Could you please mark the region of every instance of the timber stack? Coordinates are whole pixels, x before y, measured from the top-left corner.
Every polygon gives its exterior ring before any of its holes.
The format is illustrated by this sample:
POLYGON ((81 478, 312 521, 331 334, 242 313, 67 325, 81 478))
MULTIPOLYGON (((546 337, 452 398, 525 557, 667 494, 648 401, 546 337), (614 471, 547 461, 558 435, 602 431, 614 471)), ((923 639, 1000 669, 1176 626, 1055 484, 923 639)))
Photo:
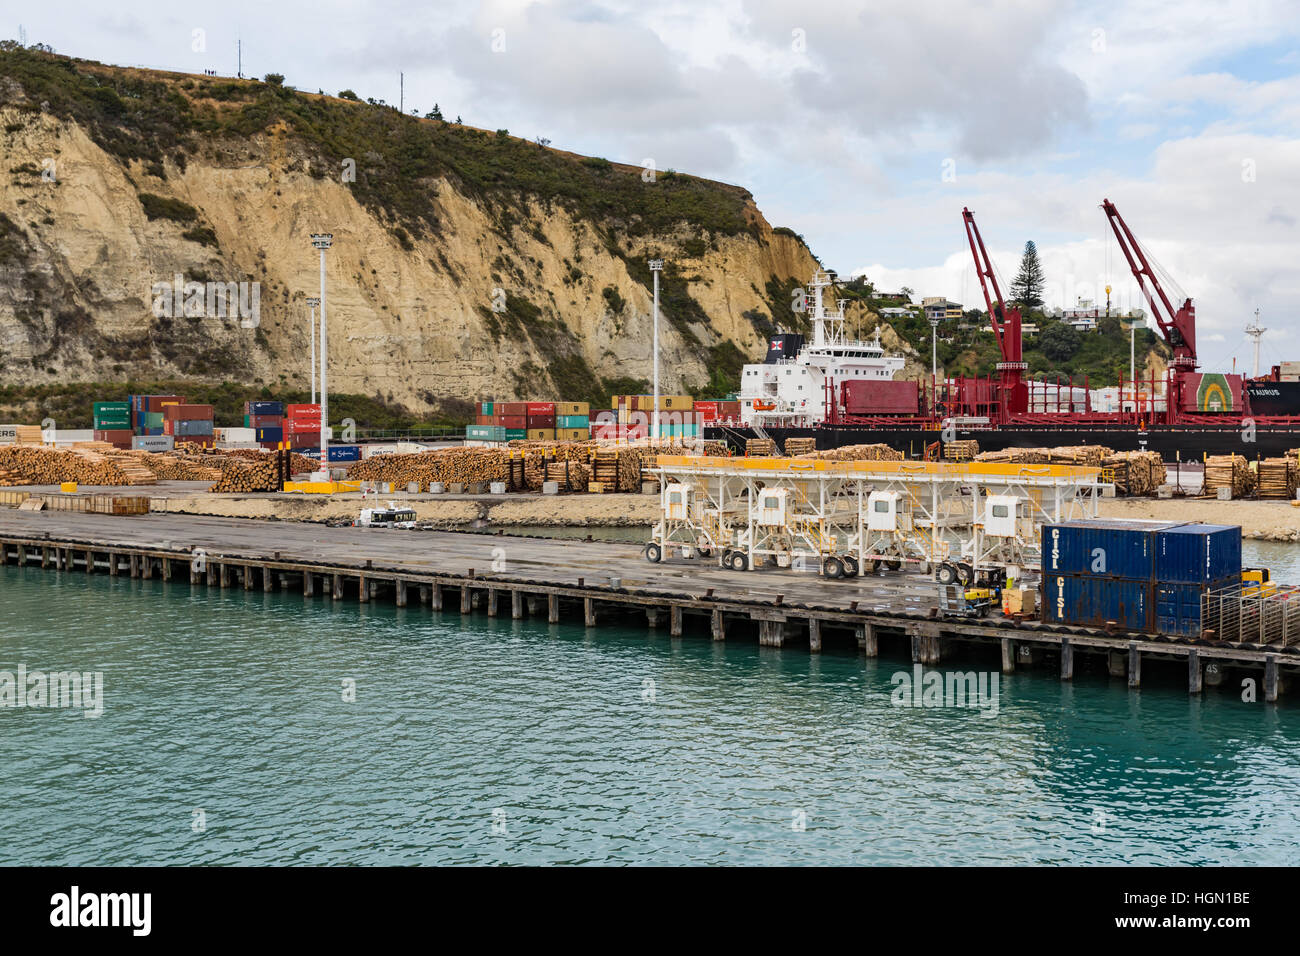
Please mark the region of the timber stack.
POLYGON ((1212 497, 1218 496, 1221 488, 1230 489, 1231 498, 1239 498, 1249 495, 1254 489, 1255 475, 1246 459, 1241 455, 1227 455, 1209 456, 1206 460, 1204 475, 1203 496, 1212 497))
POLYGON ((1262 498, 1295 500, 1297 488, 1297 460, 1291 457, 1264 459, 1258 463, 1258 496, 1262 498))

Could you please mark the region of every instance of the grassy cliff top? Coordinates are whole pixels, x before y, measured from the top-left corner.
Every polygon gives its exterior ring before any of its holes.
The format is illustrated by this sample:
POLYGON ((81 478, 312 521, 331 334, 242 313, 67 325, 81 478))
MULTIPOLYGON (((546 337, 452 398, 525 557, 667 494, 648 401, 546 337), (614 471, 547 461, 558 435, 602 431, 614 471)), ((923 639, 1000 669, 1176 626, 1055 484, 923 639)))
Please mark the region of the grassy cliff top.
POLYGON ((152 175, 165 176, 165 159, 181 167, 217 140, 281 134, 301 148, 289 155, 307 156, 306 169, 314 177, 341 176, 345 159, 356 161, 353 189, 359 201, 418 235, 438 231, 434 180, 446 177, 465 193, 495 208, 506 225, 524 201, 560 204, 610 237, 669 233, 684 226, 696 232, 729 235, 758 231, 746 189, 663 170, 652 183, 643 182, 640 168, 555 150, 499 131, 491 132, 456 123, 407 115, 384 103, 298 92, 272 74, 267 81, 123 68, 62 56, 5 41, 0 44, 0 104, 49 113, 81 124, 102 148, 124 162, 142 162, 152 175))

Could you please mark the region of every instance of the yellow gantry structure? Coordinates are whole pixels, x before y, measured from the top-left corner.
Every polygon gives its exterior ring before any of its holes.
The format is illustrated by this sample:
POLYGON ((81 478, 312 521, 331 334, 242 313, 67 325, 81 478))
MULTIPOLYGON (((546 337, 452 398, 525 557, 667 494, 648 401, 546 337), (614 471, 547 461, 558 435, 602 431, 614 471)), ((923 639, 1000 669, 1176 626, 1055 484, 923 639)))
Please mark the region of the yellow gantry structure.
POLYGON ((828 575, 865 574, 882 567, 896 569, 910 563, 928 570, 937 565, 1032 568, 1039 565, 1039 529, 1043 523, 1096 516, 1104 485, 1101 469, 1058 465, 961 462, 841 461, 801 458, 730 458, 711 456, 660 456, 649 470, 661 480, 661 514, 647 555, 653 558, 678 549, 684 556, 717 557, 737 570, 768 562, 784 567, 814 567, 828 575))

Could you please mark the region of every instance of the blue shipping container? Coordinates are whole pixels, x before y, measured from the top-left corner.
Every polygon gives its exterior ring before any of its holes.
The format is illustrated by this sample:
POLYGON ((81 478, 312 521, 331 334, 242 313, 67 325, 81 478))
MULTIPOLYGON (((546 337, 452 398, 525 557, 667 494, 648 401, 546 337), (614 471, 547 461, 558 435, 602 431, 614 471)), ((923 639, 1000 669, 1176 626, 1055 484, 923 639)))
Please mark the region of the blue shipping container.
POLYGON ((353 445, 331 445, 328 449, 328 460, 331 462, 351 462, 360 460, 360 450, 359 446, 353 445))
POLYGON ((254 401, 249 403, 249 414, 254 415, 270 415, 283 416, 284 412, 284 406, 283 402, 277 401, 254 401))
POLYGON ((1155 579, 1156 534, 1162 530, 1179 526, 1183 522, 1140 520, 1081 520, 1042 525, 1042 562, 1044 574, 1089 574, 1101 577, 1148 581, 1155 579))
POLYGON ((256 429, 256 441, 260 443, 267 442, 278 442, 283 440, 283 429, 280 427, 260 427, 256 429))
POLYGON ((1126 630, 1149 632, 1154 629, 1153 586, 1149 581, 1107 578, 1086 574, 1080 575, 1048 574, 1043 577, 1042 594, 1042 620, 1047 623, 1102 627, 1111 622, 1126 630))
POLYGON ((1156 587, 1156 631, 1163 634, 1198 637, 1201 631, 1202 598, 1207 592, 1240 583, 1240 576, 1233 578, 1225 578, 1210 585, 1158 583, 1156 587))
POLYGON ((1155 570, 1156 579, 1161 582, 1209 584, 1227 579, 1240 579, 1242 565, 1241 528, 1237 526, 1224 526, 1205 524, 1185 524, 1161 532, 1158 537, 1155 570))

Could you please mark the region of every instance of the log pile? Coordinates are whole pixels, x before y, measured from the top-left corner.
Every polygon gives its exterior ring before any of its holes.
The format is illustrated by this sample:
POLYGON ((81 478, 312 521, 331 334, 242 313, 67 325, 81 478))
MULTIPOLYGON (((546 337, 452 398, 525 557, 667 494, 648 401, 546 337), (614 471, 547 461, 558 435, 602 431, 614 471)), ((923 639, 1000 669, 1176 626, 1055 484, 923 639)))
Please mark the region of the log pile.
POLYGON ((816 450, 816 439, 812 437, 791 437, 786 439, 784 449, 785 455, 789 457, 796 457, 811 454, 816 450))
POLYGON ((1063 446, 1049 449, 1049 461, 1053 464, 1060 464, 1083 467, 1102 467, 1104 460, 1115 453, 1108 447, 1096 445, 1085 445, 1083 446, 1063 446))
POLYGON ((219 480, 208 489, 212 492, 230 493, 273 492, 281 490, 274 453, 262 456, 263 460, 254 460, 232 457, 224 459, 225 464, 219 480))
POLYGON ((1103 460, 1102 467, 1111 470, 1117 494, 1136 496, 1145 496, 1153 494, 1166 480, 1166 468, 1160 453, 1145 451, 1115 452, 1103 460))
POLYGON ((457 447, 431 450, 414 454, 401 455, 397 454, 376 455, 352 465, 348 471, 349 480, 365 480, 391 483, 396 487, 403 487, 411 482, 419 482, 423 487, 432 482, 453 483, 491 482, 506 481, 509 476, 510 452, 501 449, 481 447, 457 447))
POLYGON ((546 480, 557 482, 562 491, 585 491, 592 478, 592 468, 589 461, 571 459, 562 461, 554 461, 547 464, 546 469, 546 480))
POLYGON ((948 460, 969 461, 975 458, 979 453, 979 445, 978 441, 971 439, 948 442, 943 443, 943 457, 948 460))
POLYGON ((1258 466, 1258 494, 1260 498, 1269 498, 1295 500, 1297 485, 1297 462, 1294 457, 1288 456, 1281 458, 1271 458, 1262 460, 1258 466))
POLYGON ((1254 475, 1246 459, 1239 455, 1218 455, 1208 457, 1206 461, 1202 496, 1217 497, 1219 489, 1225 487, 1230 488, 1233 498, 1245 497, 1254 489, 1254 475))
POLYGON ((1044 464, 1050 461, 1050 450, 1042 448, 1020 447, 1012 447, 1000 450, 981 452, 974 459, 978 462, 1018 464, 1044 464))
POLYGON ((833 449, 812 452, 799 457, 833 461, 901 461, 904 457, 903 453, 883 443, 875 443, 843 446, 833 449))
POLYGON ((0 469, 4 469, 10 476, 5 480, 9 485, 30 484, 54 485, 66 482, 75 482, 79 484, 115 486, 128 484, 127 479, 118 463, 94 448, 75 447, 68 450, 58 450, 40 445, 14 445, 0 446, 0 469))
POLYGON ((777 450, 775 441, 771 439, 755 438, 750 438, 746 440, 745 455, 748 457, 771 457, 776 455, 777 450))

